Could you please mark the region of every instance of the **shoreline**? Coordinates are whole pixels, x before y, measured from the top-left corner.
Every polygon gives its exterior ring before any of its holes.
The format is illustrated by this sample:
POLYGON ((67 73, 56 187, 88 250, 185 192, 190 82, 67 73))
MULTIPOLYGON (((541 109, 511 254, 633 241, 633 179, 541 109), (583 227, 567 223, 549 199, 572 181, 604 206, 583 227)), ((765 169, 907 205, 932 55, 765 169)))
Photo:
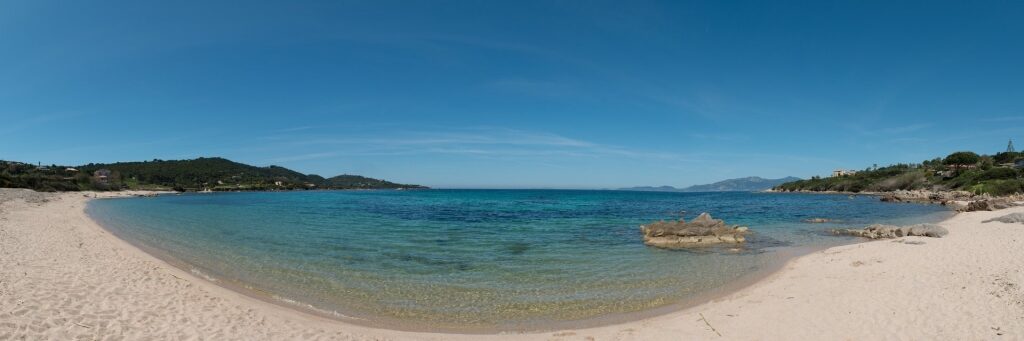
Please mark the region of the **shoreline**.
MULTIPOLYGON (((136 247, 114 235, 92 220, 84 211, 85 203, 92 198, 84 198, 82 193, 54 195, 51 202, 36 205, 18 201, 14 203, 0 203, 0 238, 0 246, 5 246, 1 256, 18 256, 31 251, 19 252, 6 247, 8 242, 21 240, 22 235, 12 233, 12 229, 19 229, 18 224, 35 225, 32 229, 18 230, 25 236, 52 244, 34 256, 46 255, 51 252, 69 251, 59 257, 70 258, 75 251, 107 253, 111 252, 121 256, 109 265, 116 266, 121 263, 132 263, 127 268, 107 269, 115 275, 134 278, 144 282, 165 282, 161 285, 143 288, 124 287, 120 290, 139 290, 140 294, 154 295, 153 291, 159 292, 165 300, 170 300, 183 310, 175 317, 194 315, 220 321, 194 331, 187 322, 180 326, 180 321, 164 326, 159 330, 141 330, 140 324, 145 325, 155 321, 144 321, 120 325, 120 334, 138 337, 155 337, 159 335, 175 335, 182 330, 192 330, 190 335, 202 338, 212 338, 218 335, 243 338, 268 339, 293 338, 396 339, 535 339, 676 339, 680 337, 701 338, 714 338, 719 334, 738 339, 774 339, 789 338, 803 335, 808 337, 825 338, 845 336, 877 337, 888 334, 871 334, 854 326, 853 332, 849 330, 850 326, 839 321, 821 321, 822 317, 836 314, 821 314, 820 310, 836 309, 836 305, 812 301, 804 302, 811 305, 792 311, 794 300, 806 293, 778 295, 776 291, 789 292, 795 286, 797 291, 822 289, 816 282, 838 276, 853 276, 854 280, 848 280, 837 283, 835 290, 825 290, 824 295, 819 295, 819 299, 843 301, 851 286, 859 285, 858 281, 872 282, 872 277, 855 277, 858 270, 885 266, 894 263, 882 258, 851 261, 840 268, 841 272, 834 273, 819 268, 834 263, 834 258, 849 257, 860 250, 871 249, 866 255, 861 252, 858 256, 883 255, 887 252, 923 250, 934 244, 947 244, 957 236, 967 242, 968 230, 957 225, 980 225, 980 220, 1015 212, 1024 212, 1024 208, 1020 207, 992 212, 959 213, 939 224, 950 227, 951 235, 945 238, 937 239, 918 237, 905 237, 896 240, 919 242, 924 244, 897 243, 886 240, 845 245, 811 252, 795 258, 789 258, 778 266, 778 270, 757 278, 735 290, 730 290, 688 307, 656 314, 636 320, 606 325, 586 326, 574 325, 575 328, 554 331, 518 332, 491 334, 444 333, 407 331, 391 329, 387 326, 378 326, 386 329, 380 329, 318 316, 276 303, 263 301, 204 280, 136 247), (77 234, 80 240, 77 248, 63 240, 52 241, 41 237, 53 237, 56 232, 39 230, 63 228, 61 232, 57 237, 77 234), (230 329, 240 327, 260 329, 247 337, 241 335, 217 334, 217 330, 230 329), (765 333, 780 324, 785 325, 786 320, 791 320, 795 317, 804 324, 808 324, 812 327, 799 328, 797 324, 790 328, 783 328, 772 333, 765 333), (205 300, 215 301, 228 307, 204 306, 210 310, 203 310, 205 300), (758 319, 743 318, 757 311, 769 311, 758 319), (747 324, 736 324, 737 320, 746 320, 747 324), (240 316, 237 310, 229 307, 242 307, 240 316), (202 300, 189 300, 199 295, 202 300), (717 330, 713 332, 709 327, 713 324, 717 330), (28 233, 39 233, 38 237, 28 233), (89 241, 89 247, 82 246, 89 241), (311 335, 307 330, 315 330, 311 335), (753 311, 744 311, 744 307, 753 311), (843 327, 847 328, 844 334, 843 327)), ((29 270, 36 269, 21 262, 40 261, 34 258, 14 257, 13 264, 11 260, 0 261, 4 266, 0 273, 0 314, 11 314, 13 323, 0 323, 0 340, 8 336, 29 335, 42 335, 52 338, 70 338, 74 332, 83 332, 89 335, 115 335, 119 333, 92 327, 104 321, 71 322, 76 318, 75 313, 61 320, 39 323, 21 322, 27 316, 32 320, 38 320, 47 314, 37 306, 48 304, 52 306, 57 304, 44 298, 35 299, 37 310, 17 309, 19 305, 12 307, 10 303, 33 301, 22 296, 34 296, 18 294, 20 289, 27 291, 35 287, 53 286, 43 278, 29 278, 29 270), (15 276, 20 269, 25 276, 15 276), (90 328, 80 327, 75 323, 90 326, 90 328)), ((1011 303, 1000 309, 986 312, 1001 320, 999 328, 1004 334, 1021 336, 1024 329, 1024 319, 1018 317, 1024 309, 1024 304, 1015 305, 1011 303)), ((967 335, 967 338, 987 338, 997 336, 990 327, 981 328, 939 328, 942 333, 931 335, 922 327, 918 330, 911 330, 911 337, 967 335)), ((118 305, 103 303, 120 298, 114 292, 103 295, 88 295, 69 301, 100 301, 97 305, 110 308, 118 305)), ((982 227, 996 226, 1011 237, 1024 241, 1024 228, 1012 229, 1012 224, 992 223, 982 227)), ((1000 265, 1014 267, 1019 271, 1011 276, 1011 283, 1022 283, 1024 277, 1019 270, 1024 263, 1021 257, 1006 257, 1013 262, 1000 265)), ((130 314, 122 312, 122 316, 166 311, 147 306, 142 302, 121 309, 136 310, 130 314)), ((989 249, 987 253, 1000 253, 1006 255, 1024 255, 1015 244, 1006 244, 1007 249, 989 249)), ((876 308, 855 300, 847 302, 870 315, 876 308)), ((934 286, 921 288, 896 286, 905 290, 919 290, 922 297, 927 297, 926 292, 935 290, 934 286)), ((985 305, 993 302, 978 302, 977 297, 964 303, 968 306, 985 305)), ((100 283, 86 286, 103 287, 106 281, 114 282, 110 276, 102 276, 100 283)), ((52 264, 75 263, 74 259, 62 259, 58 257, 53 260, 52 264)), ((66 265, 60 271, 75 273, 84 266, 74 266, 70 268, 66 265)), ((1003 296, 1024 299, 1018 288, 1018 292, 1009 292, 1003 296)), ((113 197, 132 194, 121 193, 117 194, 98 193, 103 197, 113 197)), ((910 254, 906 260, 921 262, 921 258, 910 254)), ((893 301, 911 306, 905 298, 901 300, 894 297, 893 301)), ((73 282, 69 288, 78 288, 84 284, 73 282)), ((945 319, 929 319, 945 322, 950 319, 957 320, 947 315, 945 319)), ((901 320, 894 310, 892 320, 901 320)), ((81 313, 78 318, 89 318, 84 315, 97 315, 81 313)), ((94 261, 103 257, 84 257, 94 261)), ((943 306, 954 306, 956 302, 948 302, 943 306)), ((876 295, 885 291, 876 287, 876 295)), ((944 278, 930 278, 942 283, 944 278)), ((103 272, 104 267, 92 269, 103 272)), ((911 272, 915 269, 910 266, 906 272, 911 272)), ((932 309, 924 309, 922 313, 927 313, 932 309)), ((992 296, 983 291, 984 297, 992 296)), ((881 338, 892 338, 891 334, 881 338)), ((864 322, 855 318, 855 322, 864 322)), ((896 279, 907 279, 903 276, 896 279)), ((84 277, 84 273, 77 276, 84 277)))
MULTIPOLYGON (((767 266, 739 276, 718 287, 678 301, 661 306, 632 312, 612 313, 582 319, 534 324, 512 325, 508 327, 431 327, 390 318, 367 317, 319 308, 307 302, 279 296, 275 293, 255 288, 244 282, 222 276, 209 269, 202 268, 175 258, 158 249, 130 241, 113 230, 104 226, 86 211, 88 202, 82 212, 92 225, 113 237, 111 241, 121 247, 135 250, 142 256, 178 270, 184 276, 195 282, 220 288, 279 308, 323 318, 340 323, 395 331, 421 333, 471 335, 528 334, 546 333, 569 329, 595 328, 635 322, 679 312, 727 297, 767 279, 782 269, 791 261, 799 257, 827 249, 829 246, 813 246, 783 247, 775 249, 777 259, 768 262, 767 266)), ((106 196, 93 198, 88 201, 175 194, 162 192, 145 195, 134 193, 119 195, 112 193, 106 196)), ((862 240, 844 246, 868 241, 862 240)))

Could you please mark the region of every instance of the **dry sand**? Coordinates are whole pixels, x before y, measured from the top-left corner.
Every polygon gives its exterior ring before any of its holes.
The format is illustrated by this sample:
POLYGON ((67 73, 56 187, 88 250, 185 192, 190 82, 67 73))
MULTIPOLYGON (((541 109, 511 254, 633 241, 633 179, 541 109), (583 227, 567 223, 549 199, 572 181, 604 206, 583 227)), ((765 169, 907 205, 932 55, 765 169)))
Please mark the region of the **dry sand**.
POLYGON ((911 237, 836 247, 792 260, 776 273, 751 286, 711 302, 648 319, 595 328, 524 334, 475 335, 404 332, 345 324, 257 300, 220 287, 171 266, 108 234, 83 212, 88 199, 81 193, 43 195, 17 190, 0 190, 0 339, 129 339, 283 340, 304 339, 379 340, 454 340, 513 339, 569 340, 751 340, 944 339, 949 340, 1024 339, 1024 225, 980 221, 1024 210, 1024 206, 995 212, 962 213, 942 223, 951 233, 943 239, 911 237))

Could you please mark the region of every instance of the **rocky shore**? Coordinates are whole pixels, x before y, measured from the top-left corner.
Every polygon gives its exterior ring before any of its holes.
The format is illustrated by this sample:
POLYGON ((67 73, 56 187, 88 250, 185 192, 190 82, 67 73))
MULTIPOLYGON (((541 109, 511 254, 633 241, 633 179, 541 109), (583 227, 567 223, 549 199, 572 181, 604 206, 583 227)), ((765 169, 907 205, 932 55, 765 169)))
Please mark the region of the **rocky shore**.
POLYGON ((913 202, 934 203, 949 206, 960 212, 989 211, 1024 205, 1024 195, 1018 194, 1006 196, 994 197, 986 194, 978 195, 963 191, 940 191, 917 190, 913 191, 902 191, 886 192, 881 194, 881 200, 887 202, 913 202))
POLYGON ((987 194, 978 195, 965 191, 906 190, 902 190, 887 192, 849 192, 827 191, 782 191, 773 189, 765 192, 776 193, 804 193, 827 194, 866 195, 878 196, 882 202, 905 203, 928 203, 948 206, 959 212, 989 211, 1024 205, 1024 194, 1017 194, 1005 196, 991 196, 987 194))
POLYGON ((915 236, 940 238, 948 234, 948 230, 941 226, 934 224, 919 224, 907 226, 897 226, 889 225, 875 224, 862 229, 841 229, 833 230, 833 233, 839 235, 847 235, 867 238, 872 239, 887 239, 911 236, 915 236))

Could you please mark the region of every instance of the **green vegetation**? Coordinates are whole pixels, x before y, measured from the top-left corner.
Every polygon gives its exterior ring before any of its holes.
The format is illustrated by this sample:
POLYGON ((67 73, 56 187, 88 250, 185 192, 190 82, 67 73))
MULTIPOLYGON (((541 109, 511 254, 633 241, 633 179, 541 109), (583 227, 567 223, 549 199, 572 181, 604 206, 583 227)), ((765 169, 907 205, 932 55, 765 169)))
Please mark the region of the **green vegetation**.
POLYGON ((133 189, 195 191, 209 190, 216 191, 290 190, 323 189, 404 189, 427 188, 422 186, 401 184, 354 175, 342 175, 326 179, 318 175, 307 175, 280 166, 257 167, 219 158, 199 158, 191 160, 157 160, 138 162, 124 162, 108 164, 89 164, 76 167, 52 166, 40 166, 16 162, 0 161, 0 187, 27 188, 44 191, 110 190, 133 189))
POLYGON ((84 183, 88 187, 90 180, 88 176, 82 177, 73 173, 66 172, 64 168, 59 168, 56 166, 38 166, 14 162, 0 161, 0 187, 5 188, 23 188, 34 189, 40 191, 76 191, 82 188, 84 183))
POLYGON ((1020 168, 1024 158, 1024 153, 1006 152, 990 156, 983 156, 972 152, 962 151, 953 153, 946 157, 923 161, 919 164, 900 164, 879 168, 870 168, 849 175, 835 176, 826 178, 814 177, 810 179, 790 182, 775 187, 776 190, 791 191, 828 191, 859 192, 868 191, 877 192, 924 189, 935 190, 963 190, 978 194, 1004 195, 1016 193, 1024 193, 1024 171, 1020 168))

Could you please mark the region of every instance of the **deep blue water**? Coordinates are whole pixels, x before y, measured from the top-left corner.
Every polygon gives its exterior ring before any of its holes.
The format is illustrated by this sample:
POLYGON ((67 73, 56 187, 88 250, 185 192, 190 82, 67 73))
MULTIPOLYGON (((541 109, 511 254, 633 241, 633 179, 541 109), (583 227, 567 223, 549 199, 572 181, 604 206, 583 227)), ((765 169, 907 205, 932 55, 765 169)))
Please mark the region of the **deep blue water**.
POLYGON ((308 304, 319 310, 380 321, 403 321, 415 326, 458 328, 499 328, 579 320, 662 307, 705 293, 776 262, 787 248, 820 247, 855 242, 850 238, 827 236, 822 232, 834 227, 858 227, 874 223, 909 223, 941 220, 951 214, 938 205, 880 203, 877 197, 809 194, 731 193, 671 193, 608 191, 520 190, 426 190, 422 191, 326 191, 199 194, 91 201, 87 210, 91 216, 120 237, 215 280, 247 287, 284 301, 308 304), (731 224, 748 225, 755 233, 743 249, 662 250, 643 245, 638 225, 661 219, 675 219, 685 209, 687 219, 707 211, 731 224), (838 220, 836 224, 807 224, 800 221, 814 216, 838 220))

